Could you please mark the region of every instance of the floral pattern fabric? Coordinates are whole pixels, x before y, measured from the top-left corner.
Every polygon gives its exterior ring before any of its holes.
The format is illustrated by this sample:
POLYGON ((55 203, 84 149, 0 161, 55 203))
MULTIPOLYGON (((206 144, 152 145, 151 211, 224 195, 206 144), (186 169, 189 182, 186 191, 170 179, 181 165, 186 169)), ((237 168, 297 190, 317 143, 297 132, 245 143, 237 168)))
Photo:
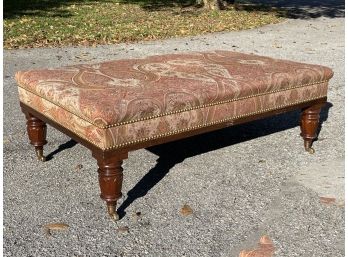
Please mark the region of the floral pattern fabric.
POLYGON ((142 59, 121 60, 89 65, 78 65, 52 69, 21 71, 16 74, 19 90, 20 100, 55 121, 103 149, 121 147, 135 142, 153 139, 182 131, 220 122, 225 119, 251 114, 255 112, 292 104, 326 96, 328 81, 333 75, 332 70, 324 66, 305 64, 259 56, 226 51, 154 56, 142 59))

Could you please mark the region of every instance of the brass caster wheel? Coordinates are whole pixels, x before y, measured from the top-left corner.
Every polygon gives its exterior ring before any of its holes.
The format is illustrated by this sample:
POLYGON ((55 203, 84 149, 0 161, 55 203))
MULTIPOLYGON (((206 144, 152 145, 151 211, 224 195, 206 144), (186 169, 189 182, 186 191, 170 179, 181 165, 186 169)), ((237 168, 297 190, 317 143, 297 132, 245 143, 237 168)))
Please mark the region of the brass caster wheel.
POLYGON ((36 149, 36 155, 39 161, 44 162, 46 161, 46 158, 43 154, 43 149, 36 149))
POLYGON ((119 220, 119 215, 116 213, 112 214, 109 214, 111 219, 115 222, 119 220))
POLYGON ((116 205, 109 205, 107 206, 108 210, 108 213, 111 219, 116 222, 117 221, 119 220, 119 216, 116 211, 116 205))
POLYGON ((315 151, 312 147, 312 141, 305 141, 304 144, 305 149, 308 153, 313 154, 315 153, 315 151))
POLYGON ((315 152, 315 150, 311 147, 304 149, 311 154, 314 154, 315 152))

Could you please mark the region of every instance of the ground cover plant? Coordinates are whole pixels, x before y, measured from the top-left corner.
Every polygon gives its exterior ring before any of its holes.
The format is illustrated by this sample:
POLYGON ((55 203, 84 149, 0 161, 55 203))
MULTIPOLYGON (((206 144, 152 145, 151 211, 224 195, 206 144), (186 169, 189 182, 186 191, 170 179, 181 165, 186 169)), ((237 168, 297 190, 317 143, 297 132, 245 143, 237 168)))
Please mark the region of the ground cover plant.
POLYGON ((249 29, 268 24, 280 22, 282 18, 278 17, 276 12, 255 9, 251 10, 239 10, 232 5, 228 6, 226 10, 220 11, 201 8, 194 2, 180 0, 176 1, 134 0, 102 0, 98 1, 82 0, 4 0, 4 49, 43 47, 70 45, 87 45, 108 44, 168 38, 202 34, 212 32, 249 29))

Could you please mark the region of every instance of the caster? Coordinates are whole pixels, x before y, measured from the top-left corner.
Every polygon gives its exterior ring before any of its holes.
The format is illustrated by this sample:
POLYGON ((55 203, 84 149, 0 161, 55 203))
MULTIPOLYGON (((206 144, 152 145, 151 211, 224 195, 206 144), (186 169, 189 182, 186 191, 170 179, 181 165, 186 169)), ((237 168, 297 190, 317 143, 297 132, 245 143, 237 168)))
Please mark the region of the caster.
POLYGON ((314 154, 315 152, 315 151, 312 147, 312 141, 305 141, 304 146, 305 146, 305 150, 311 154, 314 154))
POLYGON ((311 154, 314 154, 315 152, 315 150, 311 147, 307 147, 309 148, 304 149, 311 154))
POLYGON ((46 161, 46 158, 43 154, 43 149, 36 149, 36 155, 39 161, 44 162, 46 161))
POLYGON ((116 211, 116 205, 109 205, 107 206, 108 212, 108 213, 111 219, 116 222, 117 221, 119 220, 119 216, 116 211))

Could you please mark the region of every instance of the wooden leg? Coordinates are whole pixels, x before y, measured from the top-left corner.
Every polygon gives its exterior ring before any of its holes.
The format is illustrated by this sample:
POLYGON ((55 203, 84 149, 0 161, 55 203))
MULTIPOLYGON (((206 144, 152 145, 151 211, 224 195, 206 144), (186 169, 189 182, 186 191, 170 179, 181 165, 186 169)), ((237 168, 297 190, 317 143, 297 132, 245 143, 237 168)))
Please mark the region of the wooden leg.
POLYGON ((113 155, 100 153, 93 153, 93 156, 97 159, 98 165, 99 183, 101 192, 100 197, 105 201, 106 201, 108 213, 113 220, 116 221, 120 218, 116 212, 116 207, 117 201, 122 195, 121 191, 122 187, 123 175, 123 171, 122 164, 123 160, 127 158, 127 154, 117 154, 113 155))
POLYGON ((325 104, 317 104, 319 105, 314 105, 307 108, 304 108, 302 111, 300 124, 301 128, 301 136, 303 137, 305 150, 312 154, 315 152, 313 148, 312 147, 313 140, 317 138, 317 132, 319 124, 320 115, 321 107, 325 104))
POLYGON ((46 123, 45 123, 31 114, 27 112, 25 112, 25 113, 27 120, 27 131, 30 142, 30 144, 34 145, 35 147, 36 154, 39 160, 43 162, 47 159, 43 156, 43 146, 47 143, 46 138, 46 134, 47 128, 46 123))

